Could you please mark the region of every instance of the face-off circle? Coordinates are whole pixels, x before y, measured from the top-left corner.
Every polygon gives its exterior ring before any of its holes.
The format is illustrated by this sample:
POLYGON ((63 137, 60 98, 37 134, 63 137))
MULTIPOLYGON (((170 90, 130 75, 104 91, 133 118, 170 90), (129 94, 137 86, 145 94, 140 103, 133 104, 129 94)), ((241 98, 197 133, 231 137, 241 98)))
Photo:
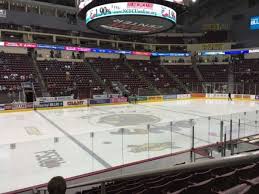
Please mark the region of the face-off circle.
POLYGON ((140 2, 136 1, 132 1, 114 2, 111 0, 103 4, 94 2, 88 3, 86 7, 82 9, 80 13, 79 13, 81 17, 85 17, 87 27, 92 30, 102 33, 114 34, 125 35, 142 35, 158 33, 166 31, 173 28, 176 24, 176 17, 177 13, 173 8, 169 6, 168 2, 164 4, 164 1, 145 2, 144 0, 140 2))

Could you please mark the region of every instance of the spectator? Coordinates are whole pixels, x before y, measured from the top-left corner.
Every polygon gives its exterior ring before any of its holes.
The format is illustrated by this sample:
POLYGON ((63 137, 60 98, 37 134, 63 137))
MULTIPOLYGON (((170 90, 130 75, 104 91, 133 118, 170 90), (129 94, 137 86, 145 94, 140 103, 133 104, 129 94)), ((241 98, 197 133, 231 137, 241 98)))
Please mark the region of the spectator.
POLYGON ((76 59, 75 53, 73 51, 72 54, 72 59, 76 59))
POLYGON ((50 57, 53 58, 54 58, 54 51, 52 49, 50 52, 50 57))
POLYGON ((70 72, 68 71, 66 71, 66 81, 69 81, 70 79, 70 72))
POLYGON ((25 80, 25 76, 23 75, 21 75, 20 78, 23 82, 25 80))
POLYGON ((47 186, 49 194, 65 194, 66 192, 66 188, 67 188, 65 179, 63 177, 59 176, 53 178, 48 182, 48 186, 47 186))

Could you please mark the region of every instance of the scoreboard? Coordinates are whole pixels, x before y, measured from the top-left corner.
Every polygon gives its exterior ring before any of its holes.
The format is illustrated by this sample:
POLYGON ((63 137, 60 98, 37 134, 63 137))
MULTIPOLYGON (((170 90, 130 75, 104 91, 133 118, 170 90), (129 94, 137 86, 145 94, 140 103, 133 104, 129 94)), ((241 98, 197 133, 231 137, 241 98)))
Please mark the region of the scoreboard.
POLYGON ((116 0, 107 0, 103 1, 91 0, 78 0, 79 16, 85 20, 86 25, 89 29, 100 33, 124 35, 141 35, 154 34, 163 32, 167 31, 175 26, 177 22, 177 13, 184 7, 183 0, 116 0))

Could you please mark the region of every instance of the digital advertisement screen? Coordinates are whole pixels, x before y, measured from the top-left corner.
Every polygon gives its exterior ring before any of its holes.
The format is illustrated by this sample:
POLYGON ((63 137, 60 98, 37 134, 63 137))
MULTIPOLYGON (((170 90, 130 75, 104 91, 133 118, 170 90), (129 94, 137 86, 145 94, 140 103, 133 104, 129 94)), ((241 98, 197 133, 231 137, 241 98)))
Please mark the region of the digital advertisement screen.
POLYGON ((251 18, 250 25, 250 29, 253 30, 259 30, 259 16, 255 16, 251 18))
MULTIPOLYGON (((80 11, 82 9, 93 1, 98 1, 96 0, 77 0, 77 5, 79 8, 80 11)), ((174 3, 182 4, 183 5, 184 4, 183 0, 164 0, 166 1, 174 3)))

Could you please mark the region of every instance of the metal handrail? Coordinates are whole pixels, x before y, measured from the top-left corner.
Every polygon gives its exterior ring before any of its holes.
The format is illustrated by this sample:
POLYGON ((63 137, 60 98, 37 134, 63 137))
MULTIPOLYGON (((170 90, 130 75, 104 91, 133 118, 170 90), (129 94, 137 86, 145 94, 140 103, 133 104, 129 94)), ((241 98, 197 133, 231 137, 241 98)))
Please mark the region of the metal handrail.
MULTIPOLYGON (((113 181, 117 181, 131 178, 135 178, 137 177, 139 178, 148 176, 153 175, 157 175, 165 173, 187 172, 191 172, 196 170, 198 169, 200 170, 210 168, 226 167, 231 166, 238 164, 243 164, 253 162, 257 160, 259 160, 259 151, 252 151, 254 152, 244 153, 228 157, 206 161, 204 161, 193 163, 182 165, 175 166, 167 168, 156 170, 150 170, 145 172, 129 174, 127 175, 121 175, 107 178, 99 179, 94 181, 90 181, 86 183, 83 183, 71 185, 67 187, 67 190, 77 188, 94 185, 104 185, 104 183, 113 181)), ((42 191, 45 193, 47 190, 47 188, 41 188, 36 190, 38 193, 42 191)))

